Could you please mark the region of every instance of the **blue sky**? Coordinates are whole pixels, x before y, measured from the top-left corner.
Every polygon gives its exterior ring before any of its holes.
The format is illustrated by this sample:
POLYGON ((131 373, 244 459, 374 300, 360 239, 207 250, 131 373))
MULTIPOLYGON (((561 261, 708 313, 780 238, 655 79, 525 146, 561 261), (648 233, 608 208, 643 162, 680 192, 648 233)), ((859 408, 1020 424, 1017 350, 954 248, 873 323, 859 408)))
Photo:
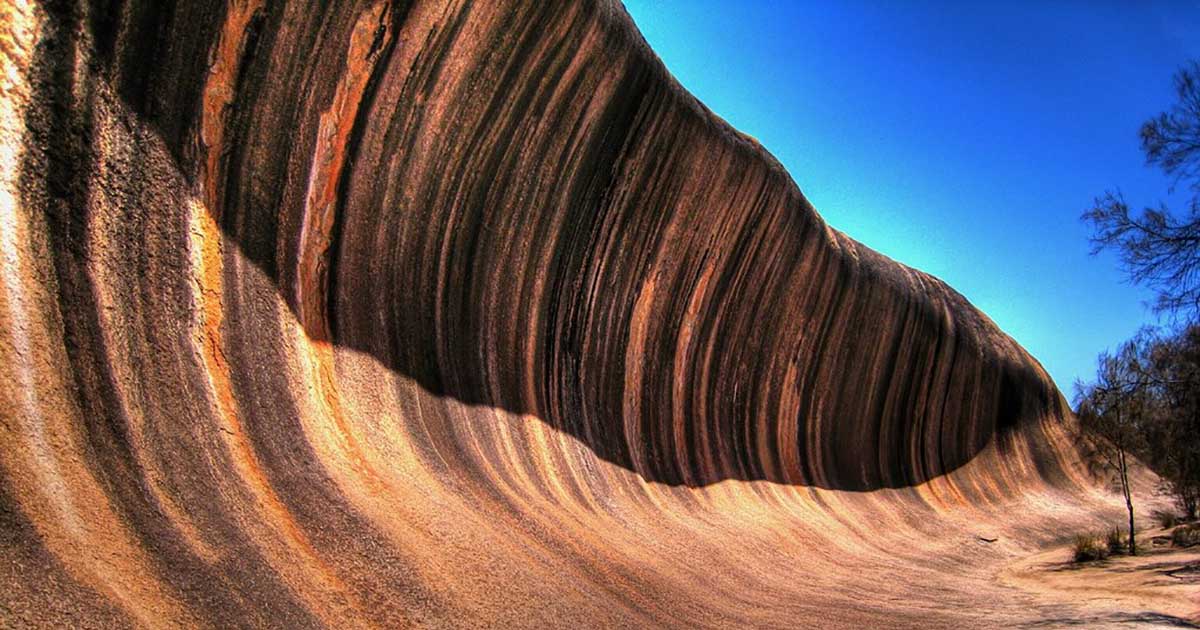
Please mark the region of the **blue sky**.
POLYGON ((784 164, 807 197, 832 226, 895 259, 945 279, 1039 359, 1070 398, 1074 379, 1092 375, 1097 352, 1113 347, 1155 318, 1146 305, 1152 295, 1126 283, 1113 255, 1089 256, 1088 230, 1078 216, 1104 189, 1121 189, 1130 205, 1145 206, 1167 198, 1168 180, 1145 165, 1136 134, 1142 122, 1174 102, 1171 76, 1188 58, 1200 58, 1200 3, 1076 2, 790 2, 694 0, 624 0, 643 35, 683 86, 735 127, 756 138, 784 164))

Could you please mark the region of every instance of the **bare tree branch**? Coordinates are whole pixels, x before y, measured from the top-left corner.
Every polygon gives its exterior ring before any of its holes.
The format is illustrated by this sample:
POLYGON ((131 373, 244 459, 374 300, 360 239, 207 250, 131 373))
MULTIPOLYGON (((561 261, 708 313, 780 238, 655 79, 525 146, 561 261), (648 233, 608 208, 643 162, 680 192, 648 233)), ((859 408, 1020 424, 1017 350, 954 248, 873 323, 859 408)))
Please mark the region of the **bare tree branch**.
POLYGON ((1119 253, 1121 263, 1132 282, 1152 288, 1157 294, 1154 309, 1194 322, 1200 312, 1200 62, 1192 61, 1174 76, 1177 102, 1168 110, 1146 122, 1139 133, 1147 164, 1159 168, 1172 179, 1172 190, 1181 183, 1194 193, 1183 212, 1176 214, 1160 203, 1158 207, 1146 207, 1139 213, 1133 214, 1120 191, 1105 191, 1082 215, 1083 220, 1092 225, 1093 254, 1112 249, 1119 253))

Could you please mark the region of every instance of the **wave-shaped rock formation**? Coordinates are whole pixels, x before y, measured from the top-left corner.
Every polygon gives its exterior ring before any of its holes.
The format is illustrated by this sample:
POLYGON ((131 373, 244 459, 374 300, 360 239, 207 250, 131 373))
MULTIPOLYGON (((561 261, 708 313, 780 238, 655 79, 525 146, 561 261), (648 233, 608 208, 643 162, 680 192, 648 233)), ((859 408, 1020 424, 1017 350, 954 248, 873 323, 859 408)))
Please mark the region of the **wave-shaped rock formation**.
POLYGON ((1071 413, 1041 367, 945 283, 886 259, 827 226, 772 156, 709 112, 671 78, 617 2, 346 1, 326 2, 95 0, 89 3, 19 1, 3 5, 0 177, 0 520, 0 611, 11 625, 170 626, 606 626, 951 625, 1024 615, 1031 604, 991 583, 997 560, 1087 517, 1094 492, 1076 451, 1071 413))

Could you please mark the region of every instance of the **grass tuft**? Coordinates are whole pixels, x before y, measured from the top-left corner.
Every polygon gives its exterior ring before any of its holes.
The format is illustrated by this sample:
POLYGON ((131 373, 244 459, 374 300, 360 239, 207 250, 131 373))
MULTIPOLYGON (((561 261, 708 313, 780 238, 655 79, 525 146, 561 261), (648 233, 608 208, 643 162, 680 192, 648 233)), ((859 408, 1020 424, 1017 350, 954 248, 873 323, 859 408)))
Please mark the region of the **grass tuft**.
POLYGON ((1100 535, 1093 533, 1086 533, 1076 535, 1073 547, 1073 561, 1078 563, 1102 560, 1108 557, 1110 553, 1108 547, 1100 535))
POLYGON ((1110 528, 1105 537, 1107 549, 1111 555, 1118 555, 1128 552, 1128 536, 1118 528, 1110 528))

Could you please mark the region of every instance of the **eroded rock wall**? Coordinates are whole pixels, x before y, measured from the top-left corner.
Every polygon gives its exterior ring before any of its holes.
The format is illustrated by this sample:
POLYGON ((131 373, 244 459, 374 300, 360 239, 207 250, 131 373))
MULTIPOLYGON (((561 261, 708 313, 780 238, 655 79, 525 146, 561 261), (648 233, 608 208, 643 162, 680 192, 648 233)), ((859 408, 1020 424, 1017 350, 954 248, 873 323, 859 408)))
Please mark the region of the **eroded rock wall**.
POLYGON ((961 547, 938 536, 976 526, 1043 539, 1089 510, 1074 496, 1092 492, 1079 464, 1069 410, 1041 366, 957 293, 936 279, 888 260, 827 226, 778 163, 759 144, 731 129, 673 81, 616 2, 185 2, 14 3, 4 10, 2 237, 0 497, 5 535, 5 616, 26 621, 208 625, 705 625, 786 623, 800 615, 838 626, 877 622, 884 598, 958 575, 935 609, 886 612, 899 620, 951 623, 982 582, 961 547), (880 546, 924 543, 880 563, 880 546), (911 584, 862 584, 903 569, 911 584))

